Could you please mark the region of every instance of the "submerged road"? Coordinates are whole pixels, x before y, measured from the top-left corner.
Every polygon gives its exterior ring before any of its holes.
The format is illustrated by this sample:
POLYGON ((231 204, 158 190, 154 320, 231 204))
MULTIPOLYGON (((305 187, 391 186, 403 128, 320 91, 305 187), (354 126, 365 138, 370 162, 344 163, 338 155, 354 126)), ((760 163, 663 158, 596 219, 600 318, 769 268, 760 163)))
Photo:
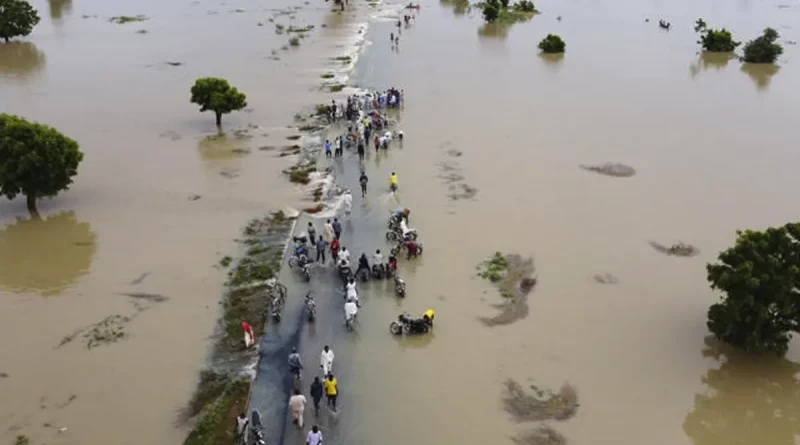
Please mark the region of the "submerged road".
MULTIPOLYGON (((280 276, 281 281, 287 285, 289 292, 281 323, 276 324, 269 322, 260 344, 260 358, 250 400, 250 410, 259 409, 266 431, 265 437, 268 445, 303 444, 308 430, 316 422, 322 429, 326 445, 352 442, 359 425, 349 408, 355 404, 357 383, 351 379, 351 370, 348 366, 362 335, 389 335, 388 331, 361 333, 357 322, 355 332, 348 332, 344 325, 344 299, 340 281, 329 255, 325 266, 313 266, 311 281, 307 283, 293 270, 283 266, 280 276), (322 347, 327 344, 335 353, 334 374, 339 382, 338 413, 332 413, 323 406, 319 419, 315 418, 311 399, 308 391, 314 376, 321 376, 319 357, 322 347), (292 347, 297 347, 303 361, 302 390, 308 401, 303 432, 291 423, 288 402, 292 385, 287 360, 292 347), (317 304, 317 322, 307 323, 303 301, 310 290, 317 304)), ((354 270, 359 255, 363 252, 370 258, 378 247, 388 258, 388 247, 385 241, 386 221, 389 210, 399 206, 395 198, 387 193, 388 165, 381 167, 380 162, 398 154, 390 148, 388 152, 381 152, 378 160, 373 148, 363 166, 370 177, 370 190, 366 199, 361 198, 358 180, 361 168, 356 153, 345 151, 344 157, 329 161, 337 185, 353 189, 353 208, 350 218, 338 213, 343 226, 342 245, 350 251, 354 270)), ((370 296, 392 296, 394 287, 390 280, 380 282, 359 284, 359 297, 363 306, 359 318, 369 314, 370 296)), ((309 221, 313 221, 318 233, 322 233, 326 218, 314 218, 302 213, 295 227, 295 235, 304 231, 309 221)), ((319 162, 321 169, 328 161, 322 157, 319 162)))

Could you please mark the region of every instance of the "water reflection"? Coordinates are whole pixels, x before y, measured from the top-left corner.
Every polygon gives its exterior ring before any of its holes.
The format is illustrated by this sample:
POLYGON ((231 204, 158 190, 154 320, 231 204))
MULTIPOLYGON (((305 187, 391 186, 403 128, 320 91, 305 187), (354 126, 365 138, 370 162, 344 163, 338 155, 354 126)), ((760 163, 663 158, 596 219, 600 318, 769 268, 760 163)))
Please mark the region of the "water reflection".
POLYGON ((453 6, 453 11, 456 16, 462 16, 470 11, 470 5, 468 1, 458 0, 440 0, 440 4, 444 6, 453 6))
POLYGON ((38 72, 44 67, 46 60, 44 53, 40 51, 32 42, 11 42, 0 44, 0 77, 15 78, 24 79, 38 72))
POLYGON ((756 83, 757 88, 762 90, 768 87, 772 77, 780 70, 779 66, 772 64, 759 64, 743 63, 741 69, 744 72, 756 83))
POLYGON ((72 11, 72 0, 48 0, 50 17, 55 21, 59 21, 64 15, 69 15, 72 11))
POLYGON ((485 23, 478 29, 478 33, 480 37, 489 38, 497 38, 504 39, 508 36, 508 32, 511 26, 510 24, 503 24, 495 22, 493 23, 485 23))
POLYGON ((697 59, 689 66, 691 77, 696 77, 699 73, 710 69, 719 70, 727 66, 730 61, 736 57, 733 53, 707 52, 701 52, 697 59))
POLYGON ((539 52, 538 56, 545 64, 549 68, 555 71, 559 70, 563 63, 565 53, 551 54, 539 52))
POLYGON ((96 236, 89 223, 77 221, 73 212, 69 211, 53 215, 45 219, 20 219, 0 229, 0 278, 0 286, 19 292, 35 292, 45 296, 57 295, 82 276, 88 273, 96 250, 96 236))
POLYGON ((220 134, 208 136, 201 139, 198 145, 198 149, 203 159, 207 161, 217 161, 237 159, 249 153, 247 146, 246 138, 232 134, 220 133, 220 134))
POLYGON ((800 400, 800 381, 796 376, 800 368, 800 364, 772 356, 755 356, 742 353, 724 345, 720 345, 711 337, 707 337, 703 355, 722 361, 719 369, 710 369, 701 381, 709 388, 706 394, 695 395, 695 405, 684 421, 683 428, 695 445, 744 444, 768 443, 778 445, 793 445, 800 430, 798 404, 800 400))

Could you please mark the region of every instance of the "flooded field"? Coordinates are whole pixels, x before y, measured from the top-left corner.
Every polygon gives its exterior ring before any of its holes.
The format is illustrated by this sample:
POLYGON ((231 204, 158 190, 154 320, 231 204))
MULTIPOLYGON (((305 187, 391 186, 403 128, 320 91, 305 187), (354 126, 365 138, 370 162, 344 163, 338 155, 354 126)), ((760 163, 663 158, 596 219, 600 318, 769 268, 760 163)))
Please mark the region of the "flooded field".
MULTIPOLYGON (((692 24, 698 16, 746 41, 769 25, 780 31, 782 42, 799 40, 800 5, 795 2, 546 2, 536 3, 542 14, 504 30, 485 30, 478 10, 470 13, 443 3, 425 2, 414 26, 403 30, 398 51, 389 47, 393 23, 375 22, 351 83, 371 88, 404 88, 407 101, 397 126, 407 134, 405 144, 365 164, 375 189, 365 204, 355 200, 353 253, 381 247, 386 210, 398 206, 382 190, 392 170, 400 175, 399 205, 409 205, 426 249, 422 259, 401 265, 409 296, 400 302, 374 283, 369 283, 356 337, 324 327, 303 352, 312 361, 320 344, 331 342, 342 368, 343 411, 334 422, 340 442, 478 443, 516 440, 522 443, 795 444, 799 348, 795 343, 785 360, 753 360, 707 340, 706 308, 717 299, 706 284, 704 264, 733 242, 734 230, 782 224, 795 218, 798 155, 792 128, 799 117, 800 83, 796 46, 787 43, 776 73, 698 54, 692 24), (528 316, 500 326, 488 326, 480 320, 497 315, 498 290, 477 275, 476 266, 497 251, 534 259, 537 283, 527 296, 528 316), (402 310, 419 314, 430 306, 438 312, 433 336, 397 339, 388 334, 388 323, 402 310), (569 416, 519 415, 507 412, 510 387, 528 407, 577 402, 569 416), (548 33, 560 34, 568 44, 564 58, 540 58, 535 44, 548 33), (694 248, 692 256, 665 254, 678 242, 694 248), (673 23, 669 33, 658 28, 660 17, 673 23)), ((265 147, 291 145, 293 114, 307 106, 331 100, 319 86, 346 68, 340 59, 358 42, 360 28, 374 8, 357 2, 355 12, 332 14, 327 3, 263 5, 252 1, 206 2, 74 3, 36 2, 43 20, 28 40, 0 46, 0 110, 52 125, 80 142, 86 156, 72 190, 40 205, 43 221, 30 221, 22 200, 0 204, 0 332, 6 339, 0 347, 0 441, 25 433, 36 443, 95 444, 114 436, 126 443, 181 443, 186 428, 175 426, 176 413, 189 397, 208 352, 224 273, 214 267, 225 254, 236 255, 233 239, 247 220, 283 205, 306 206, 280 171, 295 161, 265 147), (222 75, 248 95, 248 109, 222 118, 229 137, 215 139, 214 117, 189 104, 189 87, 197 76, 222 75), (88 349, 82 332, 106 320, 121 325, 125 335, 115 344, 88 349), (289 46, 287 33, 277 34, 275 24, 315 27, 297 48, 289 46), (145 14, 143 21, 116 25, 110 17, 145 14), (143 300, 131 294, 162 295, 143 300)), ((357 161, 346 157, 336 179, 354 188, 357 161)))

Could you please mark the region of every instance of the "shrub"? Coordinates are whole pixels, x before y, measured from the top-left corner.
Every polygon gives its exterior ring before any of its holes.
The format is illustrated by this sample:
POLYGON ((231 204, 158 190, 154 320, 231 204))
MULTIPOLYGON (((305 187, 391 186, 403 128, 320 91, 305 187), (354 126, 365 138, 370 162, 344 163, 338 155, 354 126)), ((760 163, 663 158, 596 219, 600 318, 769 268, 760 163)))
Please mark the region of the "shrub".
POLYGON ((492 2, 488 2, 483 4, 483 15, 486 22, 491 23, 495 21, 499 16, 500 11, 498 6, 492 2))
POLYGON ((520 0, 511 7, 516 11, 523 12, 532 13, 536 12, 535 6, 532 1, 524 0, 520 0))
POLYGON ((539 42, 538 47, 542 52, 547 53, 564 53, 566 45, 565 43, 558 35, 548 34, 543 40, 539 42))
POLYGON ((743 61, 750 63, 774 63, 783 52, 781 44, 775 43, 779 35, 776 30, 770 28, 766 28, 761 36, 748 42, 744 47, 744 54, 743 61))
POLYGON ((701 38, 698 42, 705 51, 714 52, 730 52, 734 51, 736 47, 740 45, 740 42, 733 40, 731 32, 723 28, 718 30, 710 29, 704 29, 704 33, 701 34, 701 38))

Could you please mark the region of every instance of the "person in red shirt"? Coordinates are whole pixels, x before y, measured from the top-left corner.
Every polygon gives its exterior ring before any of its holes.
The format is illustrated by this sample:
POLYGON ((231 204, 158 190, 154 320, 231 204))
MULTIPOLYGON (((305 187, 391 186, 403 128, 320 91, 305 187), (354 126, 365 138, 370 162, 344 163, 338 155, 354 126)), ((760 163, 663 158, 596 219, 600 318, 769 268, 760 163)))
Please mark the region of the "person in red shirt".
POLYGON ((338 238, 334 238, 330 245, 331 253, 335 264, 338 260, 338 256, 340 248, 340 242, 338 238))
POLYGON ((409 259, 413 257, 417 258, 419 248, 418 244, 414 241, 409 239, 405 242, 405 246, 407 250, 407 259, 409 259))
POLYGON ((380 148, 380 137, 378 136, 376 136, 374 140, 374 144, 376 151, 380 148))
POLYGON ((246 321, 242 321, 241 326, 244 332, 244 339, 245 347, 248 348, 254 344, 254 333, 252 328, 246 321))

